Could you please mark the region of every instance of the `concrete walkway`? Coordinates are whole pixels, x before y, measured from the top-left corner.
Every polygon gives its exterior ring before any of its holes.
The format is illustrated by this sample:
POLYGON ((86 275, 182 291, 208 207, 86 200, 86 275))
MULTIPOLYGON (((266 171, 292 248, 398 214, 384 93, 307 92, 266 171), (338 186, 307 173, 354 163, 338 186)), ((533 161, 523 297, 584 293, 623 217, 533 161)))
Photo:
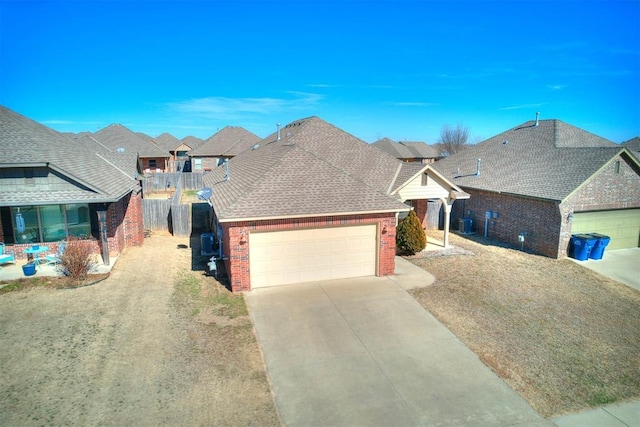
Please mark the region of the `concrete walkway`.
POLYGON ((542 418, 516 393, 490 370, 463 344, 404 290, 430 284, 432 276, 405 260, 397 257, 397 275, 391 278, 372 277, 302 284, 254 290, 245 297, 263 352, 276 403, 284 426, 349 426, 378 425, 411 426, 418 425, 441 426, 552 426, 551 422, 542 418))

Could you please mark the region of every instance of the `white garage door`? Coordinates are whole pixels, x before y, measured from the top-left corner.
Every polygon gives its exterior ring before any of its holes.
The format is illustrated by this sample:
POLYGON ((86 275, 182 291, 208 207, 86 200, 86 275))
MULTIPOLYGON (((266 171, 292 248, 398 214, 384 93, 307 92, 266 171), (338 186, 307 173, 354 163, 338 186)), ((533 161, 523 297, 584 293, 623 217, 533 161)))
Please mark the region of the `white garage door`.
POLYGON ((633 248, 638 247, 640 235, 640 209, 628 209, 624 210, 603 211, 591 212, 580 212, 574 214, 571 234, 590 233, 597 233, 609 236, 612 239, 606 249, 614 249, 633 248))
POLYGON ((250 271, 252 288, 316 281, 375 275, 377 254, 377 225, 356 226, 297 230, 273 232, 251 233, 249 238, 250 250, 250 271))

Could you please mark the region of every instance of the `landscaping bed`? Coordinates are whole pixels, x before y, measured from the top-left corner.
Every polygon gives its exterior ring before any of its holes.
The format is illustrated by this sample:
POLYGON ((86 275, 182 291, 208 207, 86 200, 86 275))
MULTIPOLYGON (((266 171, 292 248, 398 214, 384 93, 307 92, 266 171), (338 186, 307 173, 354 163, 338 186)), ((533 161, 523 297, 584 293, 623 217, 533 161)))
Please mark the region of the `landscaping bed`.
POLYGON ((452 234, 450 243, 473 254, 430 257, 410 257, 410 261, 434 275, 437 281, 430 287, 411 291, 418 302, 430 311, 479 356, 481 360, 516 390, 542 415, 548 417, 599 405, 640 397, 640 292, 584 268, 569 260, 557 260, 525 253, 515 249, 491 245, 477 237, 465 238, 452 234))

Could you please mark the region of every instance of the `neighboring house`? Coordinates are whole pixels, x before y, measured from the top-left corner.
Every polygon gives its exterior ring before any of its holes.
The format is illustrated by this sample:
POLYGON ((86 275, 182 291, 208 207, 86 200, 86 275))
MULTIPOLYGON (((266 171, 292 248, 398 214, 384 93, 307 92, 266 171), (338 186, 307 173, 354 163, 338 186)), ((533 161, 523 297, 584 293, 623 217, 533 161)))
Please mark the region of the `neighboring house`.
POLYGON ((395 239, 398 214, 409 212, 409 204, 423 205, 426 212, 427 200, 442 200, 448 212, 455 201, 469 196, 427 165, 402 162, 316 117, 309 117, 292 123, 230 159, 226 166, 216 168, 205 176, 205 185, 212 190, 211 204, 213 208, 214 228, 233 291, 248 291, 258 287, 371 275, 385 276, 395 274, 395 239))
POLYGON ((626 148, 634 154, 634 156, 640 160, 640 137, 636 137, 623 143, 622 146, 626 148))
POLYGON ((161 149, 150 137, 146 138, 138 134, 119 124, 113 124, 98 131, 92 135, 92 138, 112 150, 119 152, 132 152, 137 154, 141 161, 144 173, 165 172, 169 172, 169 159, 172 157, 168 150, 161 149))
POLYGON ((203 170, 207 171, 212 170, 221 164, 224 159, 229 159, 251 148, 260 141, 259 137, 243 128, 235 126, 226 126, 206 140, 195 149, 189 153, 192 163, 192 168, 195 172, 203 170))
POLYGON ((520 125, 437 162, 434 167, 471 195, 470 199, 458 205, 453 214, 461 229, 472 223, 472 231, 503 242, 554 258, 566 256, 571 234, 593 232, 611 236, 609 249, 638 247, 640 232, 640 163, 627 148, 558 120, 536 120, 520 125))
POLYGON ((415 142, 405 141, 397 142, 387 138, 383 138, 371 144, 371 145, 383 151, 404 162, 432 163, 441 158, 436 148, 423 142, 415 142))
POLYGON ((168 151, 171 155, 169 171, 179 171, 184 164, 184 162, 188 160, 188 153, 195 148, 195 145, 191 146, 168 133, 163 133, 153 140, 161 148, 168 151))
POLYGON ((106 264, 109 260, 109 253, 119 253, 128 246, 142 245, 144 234, 140 185, 137 178, 140 171, 138 158, 135 153, 118 153, 97 143, 85 134, 76 139, 69 138, 0 105, 0 149, 3 154, 0 163, 0 241, 13 246, 16 255, 24 259, 23 250, 35 243, 46 243, 54 253, 56 243, 70 236, 90 239, 95 243, 94 250, 102 255, 106 264))
POLYGON ((194 149, 200 146, 204 141, 203 139, 193 136, 190 135, 181 139, 181 142, 192 149, 194 149))

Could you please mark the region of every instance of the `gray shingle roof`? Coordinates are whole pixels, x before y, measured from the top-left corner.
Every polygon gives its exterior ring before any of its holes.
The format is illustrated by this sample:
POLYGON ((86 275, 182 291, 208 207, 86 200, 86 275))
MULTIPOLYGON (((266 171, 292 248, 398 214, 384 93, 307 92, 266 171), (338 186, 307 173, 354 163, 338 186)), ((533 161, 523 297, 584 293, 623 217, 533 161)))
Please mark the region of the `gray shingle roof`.
POLYGON ((434 159, 439 157, 438 152, 434 147, 430 146, 423 142, 408 141, 396 142, 388 138, 383 138, 371 144, 373 146, 399 159, 434 159))
POLYGON ((188 136, 181 139, 182 143, 192 148, 192 150, 200 146, 204 141, 203 139, 193 136, 188 136))
POLYGON ((113 124, 104 128, 93 134, 93 138, 105 145, 113 149, 123 148, 125 152, 130 151, 137 152, 140 158, 166 158, 171 157, 170 153, 166 150, 162 149, 155 144, 152 139, 146 139, 138 134, 119 124, 113 124))
POLYGON ((640 137, 636 137, 634 138, 629 140, 623 143, 622 146, 626 148, 630 151, 631 151, 634 156, 640 160, 640 137))
POLYGON ((159 147, 167 151, 173 151, 177 147, 178 147, 183 143, 179 139, 168 133, 163 133, 154 139, 154 140, 159 147))
POLYGON ((396 196, 390 196, 389 192, 401 166, 401 162, 343 131, 316 117, 311 117, 290 124, 281 129, 281 140, 274 134, 262 140, 257 148, 245 151, 229 161, 230 180, 225 182, 225 167, 221 166, 205 176, 205 184, 213 189, 213 204, 219 219, 223 221, 254 218, 296 217, 390 211, 403 211, 408 209, 396 196))
POLYGON ((621 151, 621 147, 610 141, 558 120, 541 120, 538 126, 534 126, 534 122, 528 122, 479 143, 435 163, 434 168, 460 187, 515 194, 559 201, 563 200, 621 151), (480 161, 480 175, 476 176, 478 158, 480 161))
POLYGON ((261 138, 241 127, 233 126, 226 126, 199 145, 197 149, 193 150, 189 153, 192 156, 204 156, 227 157, 233 157, 244 151, 249 149, 259 142, 261 138))
POLYGON ((44 165, 76 182, 78 186, 77 190, 65 191, 29 192, 25 191, 5 192, 0 196, 0 205, 19 205, 27 203, 38 203, 42 204, 84 202, 115 201, 137 188, 136 173, 136 163, 132 162, 126 167, 127 162, 118 163, 117 155, 95 147, 88 146, 77 139, 69 138, 51 129, 0 105, 0 151, 2 155, 0 167, 33 167, 44 165))

